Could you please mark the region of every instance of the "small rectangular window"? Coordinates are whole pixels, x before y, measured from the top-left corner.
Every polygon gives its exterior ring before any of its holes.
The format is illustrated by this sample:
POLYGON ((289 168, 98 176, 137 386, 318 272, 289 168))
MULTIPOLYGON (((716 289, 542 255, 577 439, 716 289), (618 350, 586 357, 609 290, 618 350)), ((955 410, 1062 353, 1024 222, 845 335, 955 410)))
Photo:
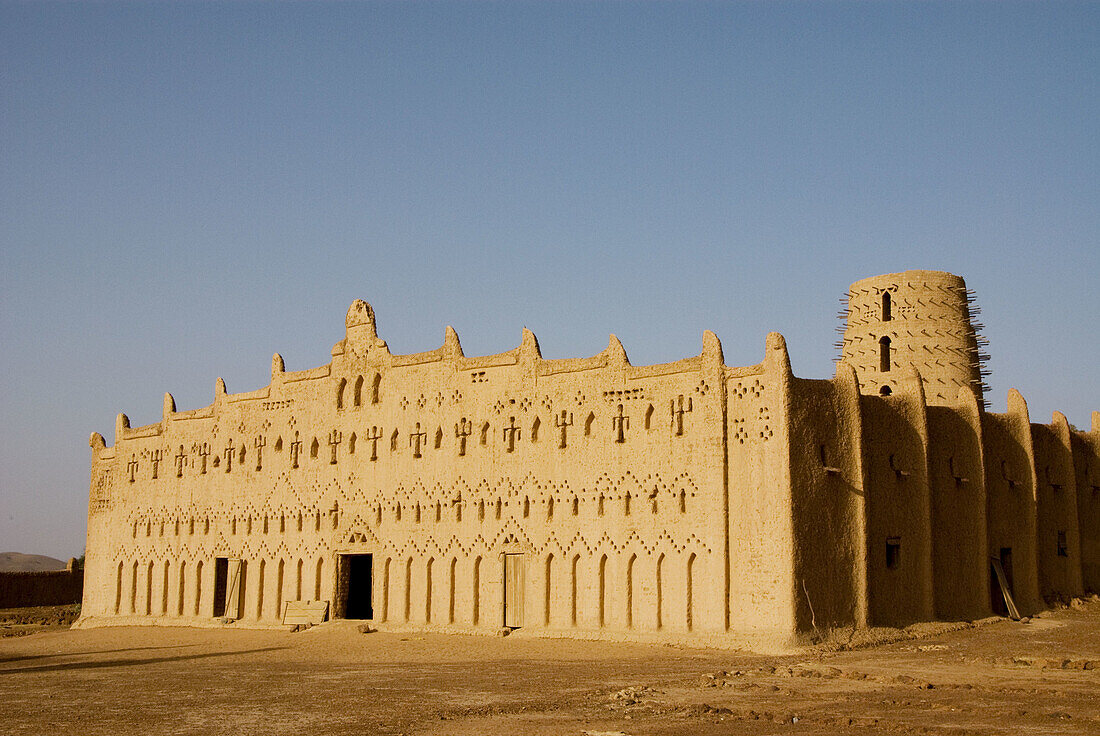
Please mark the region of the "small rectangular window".
POLYGON ((900 556, 901 546, 900 537, 888 537, 886 540, 886 565, 888 569, 897 569, 900 564, 900 556))
POLYGON ((1059 530, 1057 533, 1057 556, 1068 557, 1068 545, 1066 532, 1059 530))

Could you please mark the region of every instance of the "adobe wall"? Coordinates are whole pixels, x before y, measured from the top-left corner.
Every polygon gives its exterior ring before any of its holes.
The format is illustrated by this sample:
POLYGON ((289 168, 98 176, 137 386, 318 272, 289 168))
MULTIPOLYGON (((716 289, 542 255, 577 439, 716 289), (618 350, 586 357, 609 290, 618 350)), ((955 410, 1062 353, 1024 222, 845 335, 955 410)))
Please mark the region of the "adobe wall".
POLYGON ((83 587, 84 571, 74 566, 72 559, 67 570, 54 571, 0 572, 0 609, 73 604, 81 601, 83 587))
POLYGON ((928 463, 932 502, 932 554, 935 612, 936 617, 943 620, 970 620, 990 615, 989 556, 987 549, 985 480, 982 444, 981 411, 974 391, 963 387, 954 406, 931 406, 927 407, 929 444, 928 463))
POLYGON ((726 388, 729 495, 730 593, 731 630, 751 636, 754 641, 788 642, 796 628, 796 601, 803 595, 796 587, 792 562, 794 547, 791 510, 790 438, 791 372, 784 338, 776 332, 767 336, 764 363, 750 368, 727 368, 726 388))
POLYGON ((1078 531, 1076 481, 1073 463, 1069 425, 1064 415, 1054 412, 1051 425, 1031 424, 1031 432, 1036 472, 1037 530, 1037 555, 1039 592, 1045 601, 1063 600, 1083 594, 1079 535, 1078 531))
POLYGON ((1077 495, 1079 535, 1083 588, 1095 592, 1100 592, 1100 412, 1093 412, 1091 432, 1071 432, 1071 444, 1077 495))
POLYGON ((853 369, 841 362, 834 380, 791 379, 790 388, 790 461, 792 530, 794 539, 794 574, 797 630, 802 631, 867 625, 865 481, 862 460, 862 437, 859 389, 853 369))
MULTIPOLYGON (((671 364, 635 368, 613 336, 607 350, 591 359, 543 360, 529 331, 518 349, 494 356, 466 359, 452 330, 439 351, 395 357, 375 334, 372 311, 362 302, 349 310, 346 339, 333 348, 333 362, 318 369, 288 374, 275 356, 270 386, 247 394, 228 394, 219 379, 211 407, 179 413, 167 395, 161 423, 133 429, 120 416, 113 449, 94 435, 86 617, 204 619, 214 616, 213 562, 217 556, 243 559, 243 620, 274 624, 287 600, 334 599, 339 554, 373 554, 375 619, 389 624, 497 628, 504 624, 503 554, 524 554, 526 593, 522 599, 523 628, 576 633, 725 633, 730 621, 729 513, 724 428, 726 375, 717 338, 707 333, 702 355, 671 364)), ((738 608, 746 626, 768 620, 738 608)))
POLYGON ((1006 414, 985 413, 980 396, 980 360, 965 285, 938 272, 908 272, 859 283, 848 346, 857 362, 840 361, 833 380, 796 379, 781 335, 768 334, 763 362, 745 367, 726 366, 717 336, 704 332, 700 355, 661 365, 633 366, 614 335, 603 352, 588 358, 545 360, 529 330, 514 351, 468 358, 450 327, 437 351, 395 356, 377 333, 373 310, 363 301, 353 302, 328 365, 290 373, 275 354, 268 387, 232 395, 218 378, 211 406, 180 412, 166 393, 160 422, 136 428, 120 413, 112 446, 93 433, 82 625, 142 623, 213 625, 227 584, 215 572, 240 559, 240 626, 276 626, 288 601, 328 600, 339 617, 351 582, 346 555, 371 555, 372 619, 381 626, 489 633, 506 627, 547 636, 678 641, 781 647, 839 628, 982 617, 991 611, 990 558, 1011 547, 1014 594, 1023 614, 1039 610, 1043 596, 1067 596, 1100 584, 1100 413, 1087 433, 1072 430, 1059 414, 1050 425, 1031 425, 1023 397, 1011 391, 1006 414), (890 361, 876 363, 864 342, 891 337, 890 361), (912 356, 938 335, 948 340, 917 360, 912 356), (927 377, 914 365, 946 365, 927 377))
MULTIPOLYGON (((1011 549, 1012 569, 1005 573, 1011 576, 1015 602, 1022 615, 1029 615, 1042 607, 1038 586, 1036 540, 1037 519, 1034 469, 1030 425, 1026 403, 1015 389, 1009 391, 1007 413, 982 413, 983 457, 985 464, 987 511, 987 552, 990 557, 999 557, 1002 549, 1011 549)), ((999 595, 994 589, 990 596, 999 595)))
POLYGON ((920 375, 911 370, 896 380, 897 390, 890 396, 862 396, 860 401, 865 498, 869 624, 899 626, 933 618, 931 503, 927 467, 928 436, 920 375))

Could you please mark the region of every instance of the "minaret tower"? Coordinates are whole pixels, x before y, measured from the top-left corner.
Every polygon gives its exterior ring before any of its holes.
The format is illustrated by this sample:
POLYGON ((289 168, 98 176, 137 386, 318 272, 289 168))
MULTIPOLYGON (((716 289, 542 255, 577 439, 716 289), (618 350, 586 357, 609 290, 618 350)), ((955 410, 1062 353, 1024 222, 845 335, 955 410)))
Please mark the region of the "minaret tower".
POLYGON ((980 311, 961 277, 946 272, 914 270, 871 277, 855 282, 842 302, 846 306, 841 312, 843 338, 840 344, 841 360, 855 367, 863 394, 889 395, 898 389, 899 370, 912 365, 921 375, 928 405, 945 405, 954 403, 961 387, 970 387, 976 392, 979 403, 984 405, 986 355, 978 350, 989 343, 977 333, 982 326, 971 320, 980 311))

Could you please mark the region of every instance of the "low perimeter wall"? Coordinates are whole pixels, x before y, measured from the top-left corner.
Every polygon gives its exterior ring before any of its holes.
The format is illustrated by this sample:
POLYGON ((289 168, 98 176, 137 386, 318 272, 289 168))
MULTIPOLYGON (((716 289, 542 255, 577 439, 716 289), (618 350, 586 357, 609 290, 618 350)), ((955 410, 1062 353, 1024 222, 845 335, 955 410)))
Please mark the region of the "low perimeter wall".
POLYGON ((0 609, 72 604, 80 603, 82 598, 84 571, 70 562, 68 569, 59 571, 0 572, 0 609))

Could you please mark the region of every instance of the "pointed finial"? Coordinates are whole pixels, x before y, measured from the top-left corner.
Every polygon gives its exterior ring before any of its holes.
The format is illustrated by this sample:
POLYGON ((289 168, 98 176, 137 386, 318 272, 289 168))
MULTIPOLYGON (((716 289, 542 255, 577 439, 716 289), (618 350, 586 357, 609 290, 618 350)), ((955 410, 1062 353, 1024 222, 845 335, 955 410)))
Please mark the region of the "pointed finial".
POLYGON ((917 397, 921 405, 925 405, 926 401, 923 380, 919 372, 915 366, 907 365, 902 368, 900 372, 899 387, 903 392, 917 397))
POLYGON ((162 414, 163 418, 168 418, 170 414, 174 413, 176 411, 176 407, 174 399, 171 393, 165 392, 163 400, 162 414))
MULTIPOLYGON (((844 412, 856 412, 857 418, 861 391, 858 373, 853 365, 844 361, 839 361, 836 365, 835 376, 832 382, 838 391, 838 397, 845 407, 844 412)), ((779 382, 794 385, 795 379, 791 373, 780 374, 779 382)), ((854 428, 857 433, 860 431, 858 422, 854 428)), ((859 422, 858 418, 854 421, 859 422)))
POLYGON ((541 351, 536 336, 527 327, 523 327, 522 336, 520 347, 520 356, 526 359, 541 358, 541 351))
POLYGON ((454 357, 463 357, 464 354, 457 333, 452 326, 448 325, 445 331, 444 352, 448 355, 454 357))
POLYGON ((366 358, 375 351, 381 351, 388 354, 386 343, 378 337, 374 310, 367 302, 357 299, 350 306, 345 318, 346 332, 345 339, 335 346, 332 353, 334 357, 340 354, 349 353, 360 358, 366 358))
POLYGON ((345 326, 349 328, 366 325, 375 326, 375 315, 372 306, 368 303, 361 299, 357 299, 352 302, 346 314, 345 322, 345 326))
POLYGON ((702 337, 702 355, 705 362, 720 365, 724 364, 724 359, 722 347, 720 340, 715 333, 710 330, 704 330, 702 337))
POLYGON ((347 341, 364 350, 369 350, 377 337, 377 331, 374 311, 370 304, 358 298, 350 305, 346 315, 345 321, 347 341))
POLYGON ((1026 419, 1028 416, 1028 407, 1026 401, 1020 392, 1017 389, 1013 388, 1009 390, 1007 398, 1007 410, 1009 414, 1021 415, 1026 419))
POLYGON ((93 451, 98 452, 106 447, 104 438, 99 432, 91 432, 89 439, 89 445, 93 451))
POLYGON ((119 413, 116 417, 115 430, 115 442, 116 446, 122 438, 125 430, 131 426, 127 415, 123 413, 119 413))
POLYGON ((956 399, 956 406, 964 407, 975 415, 980 415, 983 410, 983 403, 979 400, 975 389, 969 385, 963 385, 959 390, 956 399))
POLYGON ((271 367, 272 379, 277 375, 285 372, 285 365, 282 356, 278 353, 274 353, 272 358, 271 367))
POLYGON ((765 363, 770 367, 775 367, 788 376, 792 375, 790 360, 784 336, 777 332, 769 332, 766 338, 765 349, 765 363))
POLYGON ((221 377, 216 378, 215 391, 215 400, 219 397, 223 397, 227 394, 226 385, 224 381, 221 377))
POLYGON ((610 363, 614 363, 629 364, 629 360, 622 344, 613 333, 609 337, 609 342, 607 347, 604 352, 607 356, 610 363))

